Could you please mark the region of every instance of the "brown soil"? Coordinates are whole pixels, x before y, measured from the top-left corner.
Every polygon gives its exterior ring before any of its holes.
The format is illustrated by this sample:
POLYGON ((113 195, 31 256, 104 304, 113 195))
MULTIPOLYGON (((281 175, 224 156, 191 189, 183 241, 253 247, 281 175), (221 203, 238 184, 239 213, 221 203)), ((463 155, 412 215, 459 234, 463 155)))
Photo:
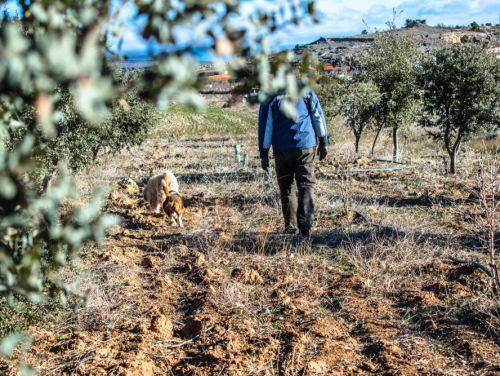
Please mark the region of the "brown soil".
MULTIPOLYGON (((495 375, 500 373, 499 304, 489 295, 487 278, 481 271, 443 261, 448 252, 468 251, 453 235, 440 242, 432 237, 422 241, 403 236, 378 233, 362 222, 348 225, 337 215, 341 207, 335 182, 326 178, 318 182, 317 238, 311 249, 298 249, 279 233, 281 224, 275 183, 264 179, 248 182, 218 181, 180 185, 188 207, 184 231, 170 226, 164 217, 147 213, 140 192, 130 180, 115 185, 109 197, 108 211, 119 214, 125 221, 111 232, 105 247, 93 250, 81 257, 79 278, 88 299, 67 317, 55 319, 51 326, 32 328, 36 336, 28 360, 44 375, 350 375, 364 374, 397 375, 495 375)), ((369 174, 353 178, 352 192, 356 204, 375 220, 405 228, 409 232, 433 229, 435 233, 448 235, 454 232, 447 224, 448 216, 434 214, 439 211, 453 215, 466 194, 457 182, 423 174, 415 181, 415 172, 369 174), (411 211, 413 221, 402 222, 408 215, 389 203, 399 202, 411 211), (388 200, 375 202, 369 200, 381 197, 388 200), (365 201, 355 199, 363 193, 365 201)), ((219 170, 234 170, 231 148, 211 149, 213 142, 208 139, 182 143, 150 142, 118 158, 104 161, 103 174, 126 174, 142 189, 145 171, 160 171, 166 161, 177 174, 193 171, 187 166, 197 161, 205 173, 219 162, 219 170)), ((352 165, 370 165, 369 161, 363 160, 352 165)), ((259 163, 254 159, 251 168, 259 163)))

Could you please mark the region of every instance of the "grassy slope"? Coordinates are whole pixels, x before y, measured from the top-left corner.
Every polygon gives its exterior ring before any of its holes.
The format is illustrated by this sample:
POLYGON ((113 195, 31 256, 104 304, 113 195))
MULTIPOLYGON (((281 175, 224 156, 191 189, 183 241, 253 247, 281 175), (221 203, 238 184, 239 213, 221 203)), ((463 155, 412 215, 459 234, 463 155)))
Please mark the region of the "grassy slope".
POLYGON ((257 124, 257 116, 255 112, 245 112, 229 109, 223 109, 214 105, 210 105, 201 113, 182 105, 173 105, 164 113, 165 117, 164 124, 160 127, 152 134, 152 138, 166 138, 184 136, 232 135, 242 135, 256 130, 257 124))

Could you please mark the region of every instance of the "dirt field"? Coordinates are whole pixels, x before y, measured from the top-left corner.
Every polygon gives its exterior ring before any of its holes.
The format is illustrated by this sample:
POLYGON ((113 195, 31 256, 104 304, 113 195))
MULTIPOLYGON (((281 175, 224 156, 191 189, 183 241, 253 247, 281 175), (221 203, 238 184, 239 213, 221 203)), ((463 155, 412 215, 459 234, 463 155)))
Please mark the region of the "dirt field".
POLYGON ((361 374, 398 375, 500 375, 500 303, 490 294, 487 275, 467 265, 455 265, 447 260, 449 255, 487 260, 473 231, 477 209, 470 197, 470 187, 465 180, 447 177, 434 169, 441 166, 439 159, 427 156, 431 147, 414 152, 412 162, 425 165, 425 169, 339 174, 342 169, 363 169, 393 165, 364 158, 355 160, 346 136, 332 146, 329 161, 319 165, 314 236, 311 247, 292 246, 290 237, 280 234, 282 224, 275 176, 266 176, 260 172, 255 136, 189 138, 174 141, 155 139, 115 157, 103 157, 100 164, 78 177, 83 199, 98 184, 112 184, 107 210, 120 215, 124 222, 111 231, 105 246, 87 248, 74 268, 67 271, 67 279, 78 284, 78 290, 88 295, 85 302, 74 301, 73 309, 53 314, 45 324, 31 327, 35 339, 25 359, 43 375, 349 375, 361 374), (148 214, 141 193, 146 177, 161 172, 167 166, 180 178, 180 188, 188 207, 183 230, 170 226, 164 217, 148 214), (235 162, 233 148, 238 142, 250 156, 249 167, 243 168, 235 162), (374 227, 350 213, 359 210, 382 227, 374 227))

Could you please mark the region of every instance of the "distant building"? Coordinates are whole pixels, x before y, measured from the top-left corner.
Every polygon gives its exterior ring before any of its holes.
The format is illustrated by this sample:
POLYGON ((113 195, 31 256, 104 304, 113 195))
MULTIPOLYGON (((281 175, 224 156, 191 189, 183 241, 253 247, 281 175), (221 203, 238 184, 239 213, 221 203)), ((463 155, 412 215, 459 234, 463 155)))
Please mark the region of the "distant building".
POLYGON ((234 85, 230 80, 230 76, 225 72, 216 71, 212 70, 207 70, 198 73, 198 78, 203 82, 203 86, 202 93, 226 93, 231 91, 234 85))
POLYGON ((225 82, 229 81, 230 78, 228 74, 224 73, 220 74, 216 74, 207 76, 208 80, 221 81, 225 81, 225 82))
POLYGON ((348 78, 352 77, 351 68, 350 66, 346 66, 336 67, 331 64, 327 63, 323 65, 323 72, 327 74, 335 76, 341 78, 348 78))
POLYGON ((323 71, 326 73, 330 73, 335 71, 335 67, 332 64, 328 63, 323 65, 323 71))

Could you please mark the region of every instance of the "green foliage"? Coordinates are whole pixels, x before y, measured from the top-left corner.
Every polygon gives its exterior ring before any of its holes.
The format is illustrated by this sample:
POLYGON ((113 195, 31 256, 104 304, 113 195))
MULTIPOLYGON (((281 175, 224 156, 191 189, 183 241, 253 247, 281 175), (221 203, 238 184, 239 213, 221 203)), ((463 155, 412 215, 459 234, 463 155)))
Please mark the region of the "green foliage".
POLYGON ((315 88, 317 94, 328 122, 332 123, 336 116, 341 115, 345 118, 346 125, 350 127, 355 137, 355 147, 356 153, 359 152, 359 143, 363 133, 377 118, 377 111, 379 104, 380 94, 376 85, 370 81, 362 81, 363 76, 358 76, 353 80, 340 79, 336 77, 326 75, 322 75, 319 80, 315 88))
POLYGON ((405 28, 412 28, 417 26, 418 25, 424 25, 426 24, 426 20, 424 19, 406 19, 405 22, 405 28))
MULTIPOLYGON (((124 26, 113 1, 68 1, 56 0, 48 2, 19 2, 19 20, 3 19, 0 31, 0 77, 3 89, 4 101, 14 100, 18 111, 26 104, 34 104, 36 100, 41 98, 37 109, 39 125, 47 132, 52 132, 51 123, 55 120, 49 105, 57 100, 53 96, 57 88, 67 89, 73 96, 77 111, 90 123, 100 122, 107 116, 111 99, 118 97, 122 89, 113 79, 105 61, 112 52, 105 47, 109 38, 119 39, 124 26)), ((247 63, 244 58, 254 55, 259 74, 253 77, 261 89, 261 100, 286 87, 289 93, 298 93, 297 84, 293 79, 292 56, 284 52, 274 65, 269 60, 270 49, 269 36, 294 23, 311 18, 316 19, 314 0, 284 1, 274 8, 258 7, 252 12, 241 13, 243 1, 226 0, 214 1, 197 0, 184 3, 165 1, 155 1, 154 6, 141 0, 123 0, 134 5, 144 26, 141 32, 143 37, 152 43, 162 44, 161 52, 155 54, 156 48, 150 51, 154 63, 149 71, 134 84, 146 96, 152 99, 162 108, 166 107, 171 98, 180 103, 201 107, 203 102, 197 92, 200 84, 196 72, 195 52, 189 42, 186 47, 179 45, 173 29, 185 30, 196 41, 207 42, 211 51, 216 55, 231 56, 227 69, 235 72, 247 63), (196 34, 191 32, 194 24, 204 26, 196 29, 196 34), (236 28, 235 19, 245 26, 236 28)), ((290 104, 296 99, 290 97, 290 104)))
POLYGON ((355 152, 359 153, 359 142, 364 131, 372 124, 376 117, 376 110, 380 96, 377 87, 373 82, 353 81, 342 81, 338 96, 341 98, 339 106, 339 113, 344 116, 346 120, 346 125, 350 127, 355 137, 355 152))
POLYGON ((309 49, 305 48, 304 49, 303 54, 300 66, 300 73, 307 75, 311 71, 311 67, 315 69, 320 66, 319 62, 317 58, 309 49))
POLYGON ((382 35, 376 39, 371 49, 369 54, 362 63, 362 69, 364 69, 364 74, 363 79, 373 81, 381 91, 380 112, 384 122, 390 127, 400 127, 409 124, 414 117, 415 101, 418 97, 417 72, 417 51, 415 45, 408 39, 386 35, 382 35))
POLYGON ((1 340, 0 345, 0 356, 10 357, 13 353, 16 347, 25 340, 24 340, 22 335, 18 333, 12 333, 1 340))
POLYGON ((146 25, 142 32, 143 38, 157 40, 168 50, 179 51, 175 54, 162 54, 155 57, 155 62, 143 81, 143 88, 156 99, 160 108, 165 108, 169 98, 176 97, 179 103, 200 106, 201 101, 195 90, 199 84, 194 74, 196 67, 190 56, 191 47, 181 48, 177 45, 173 30, 177 26, 188 30, 194 24, 204 24, 197 39, 213 43, 212 51, 217 55, 223 55, 230 50, 232 57, 226 67, 234 78, 241 78, 237 75, 247 63, 246 58, 252 56, 255 62, 257 74, 245 79, 251 81, 252 87, 259 87, 261 101, 285 88, 290 95, 285 104, 285 111, 289 110, 296 99, 300 95, 291 64, 293 56, 288 52, 280 53, 270 60, 270 44, 269 35, 284 29, 291 24, 298 24, 309 17, 318 22, 314 0, 289 0, 281 2, 275 7, 257 6, 253 12, 242 14, 241 9, 246 0, 191 1, 186 4, 167 1, 157 1, 153 7, 147 2, 136 0, 134 2, 139 10, 139 16, 145 17, 146 25), (233 21, 238 19, 238 25, 233 21))
POLYGON ((359 58, 359 63, 362 70, 361 80, 372 81, 377 86, 381 96, 377 108, 378 121, 384 127, 393 128, 393 158, 397 161, 399 153, 397 135, 398 130, 407 126, 414 120, 419 98, 418 75, 418 52, 412 41, 385 33, 377 37, 368 55, 359 58))
POLYGON ((472 31, 480 31, 481 26, 475 21, 473 21, 470 25, 472 31))
MULTIPOLYGON (((78 112, 73 97, 69 91, 62 89, 57 89, 54 96, 57 111, 51 126, 56 133, 58 137, 45 137, 42 131, 37 130, 36 107, 25 105, 23 113, 18 117, 26 126, 11 132, 12 136, 9 145, 14 145, 25 135, 33 130, 39 142, 34 146, 33 155, 37 161, 40 168, 36 171, 39 176, 50 176, 62 161, 73 171, 78 171, 90 164, 95 162, 97 154, 101 151, 114 153, 124 148, 140 144, 146 137, 151 129, 159 123, 159 111, 152 105, 140 97, 136 89, 129 89, 122 94, 121 98, 111 101, 108 114, 98 126, 90 123, 78 112)), ((137 75, 129 72, 118 76, 114 75, 115 80, 125 86, 135 79, 137 75)))
POLYGON ((500 62, 478 45, 464 44, 443 47, 423 64, 422 84, 424 89, 424 108, 425 113, 422 123, 434 137, 442 139, 445 147, 450 157, 450 172, 455 173, 455 155, 465 137, 482 132, 499 129, 500 119, 500 62))
POLYGON ((71 312, 70 308, 60 303, 58 299, 50 298, 43 304, 36 304, 24 297, 14 298, 11 304, 6 304, 5 298, 0 300, 0 338, 7 336, 10 333, 20 333, 28 331, 31 326, 49 324, 55 313, 67 313, 71 312))
POLYGON ((15 294, 26 296, 34 302, 44 301, 44 291, 56 292, 56 288, 63 287, 55 272, 64 265, 79 247, 87 241, 99 241, 103 239, 105 229, 116 222, 113 217, 100 215, 100 208, 104 192, 99 193, 87 206, 69 209, 63 216, 60 210, 65 199, 76 197, 76 190, 70 177, 62 171, 58 180, 39 196, 36 188, 28 179, 30 170, 35 166, 30 156, 35 138, 31 134, 27 134, 16 148, 8 152, 4 148, 0 149, 0 231, 0 294, 11 300, 15 294))
POLYGON ((317 83, 314 88, 322 107, 325 116, 328 123, 332 123, 335 117, 340 114, 340 107, 343 99, 340 94, 343 86, 341 79, 333 76, 326 75, 322 75, 319 79, 317 83))
POLYGON ((62 118, 56 123, 58 137, 50 139, 42 144, 38 152, 40 161, 45 164, 48 171, 56 168, 61 161, 67 161, 70 168, 74 171, 80 170, 86 166, 95 162, 97 156, 100 151, 115 153, 126 147, 137 145, 143 142, 152 128, 158 125, 160 118, 159 111, 153 106, 139 97, 135 91, 130 90, 119 100, 113 100, 109 114, 99 126, 93 126, 87 122, 76 112, 74 104, 69 93, 64 93, 61 97, 59 110, 62 118))
POLYGON ((363 29, 361 33, 363 35, 367 35, 368 33, 369 32, 365 29, 363 29))

